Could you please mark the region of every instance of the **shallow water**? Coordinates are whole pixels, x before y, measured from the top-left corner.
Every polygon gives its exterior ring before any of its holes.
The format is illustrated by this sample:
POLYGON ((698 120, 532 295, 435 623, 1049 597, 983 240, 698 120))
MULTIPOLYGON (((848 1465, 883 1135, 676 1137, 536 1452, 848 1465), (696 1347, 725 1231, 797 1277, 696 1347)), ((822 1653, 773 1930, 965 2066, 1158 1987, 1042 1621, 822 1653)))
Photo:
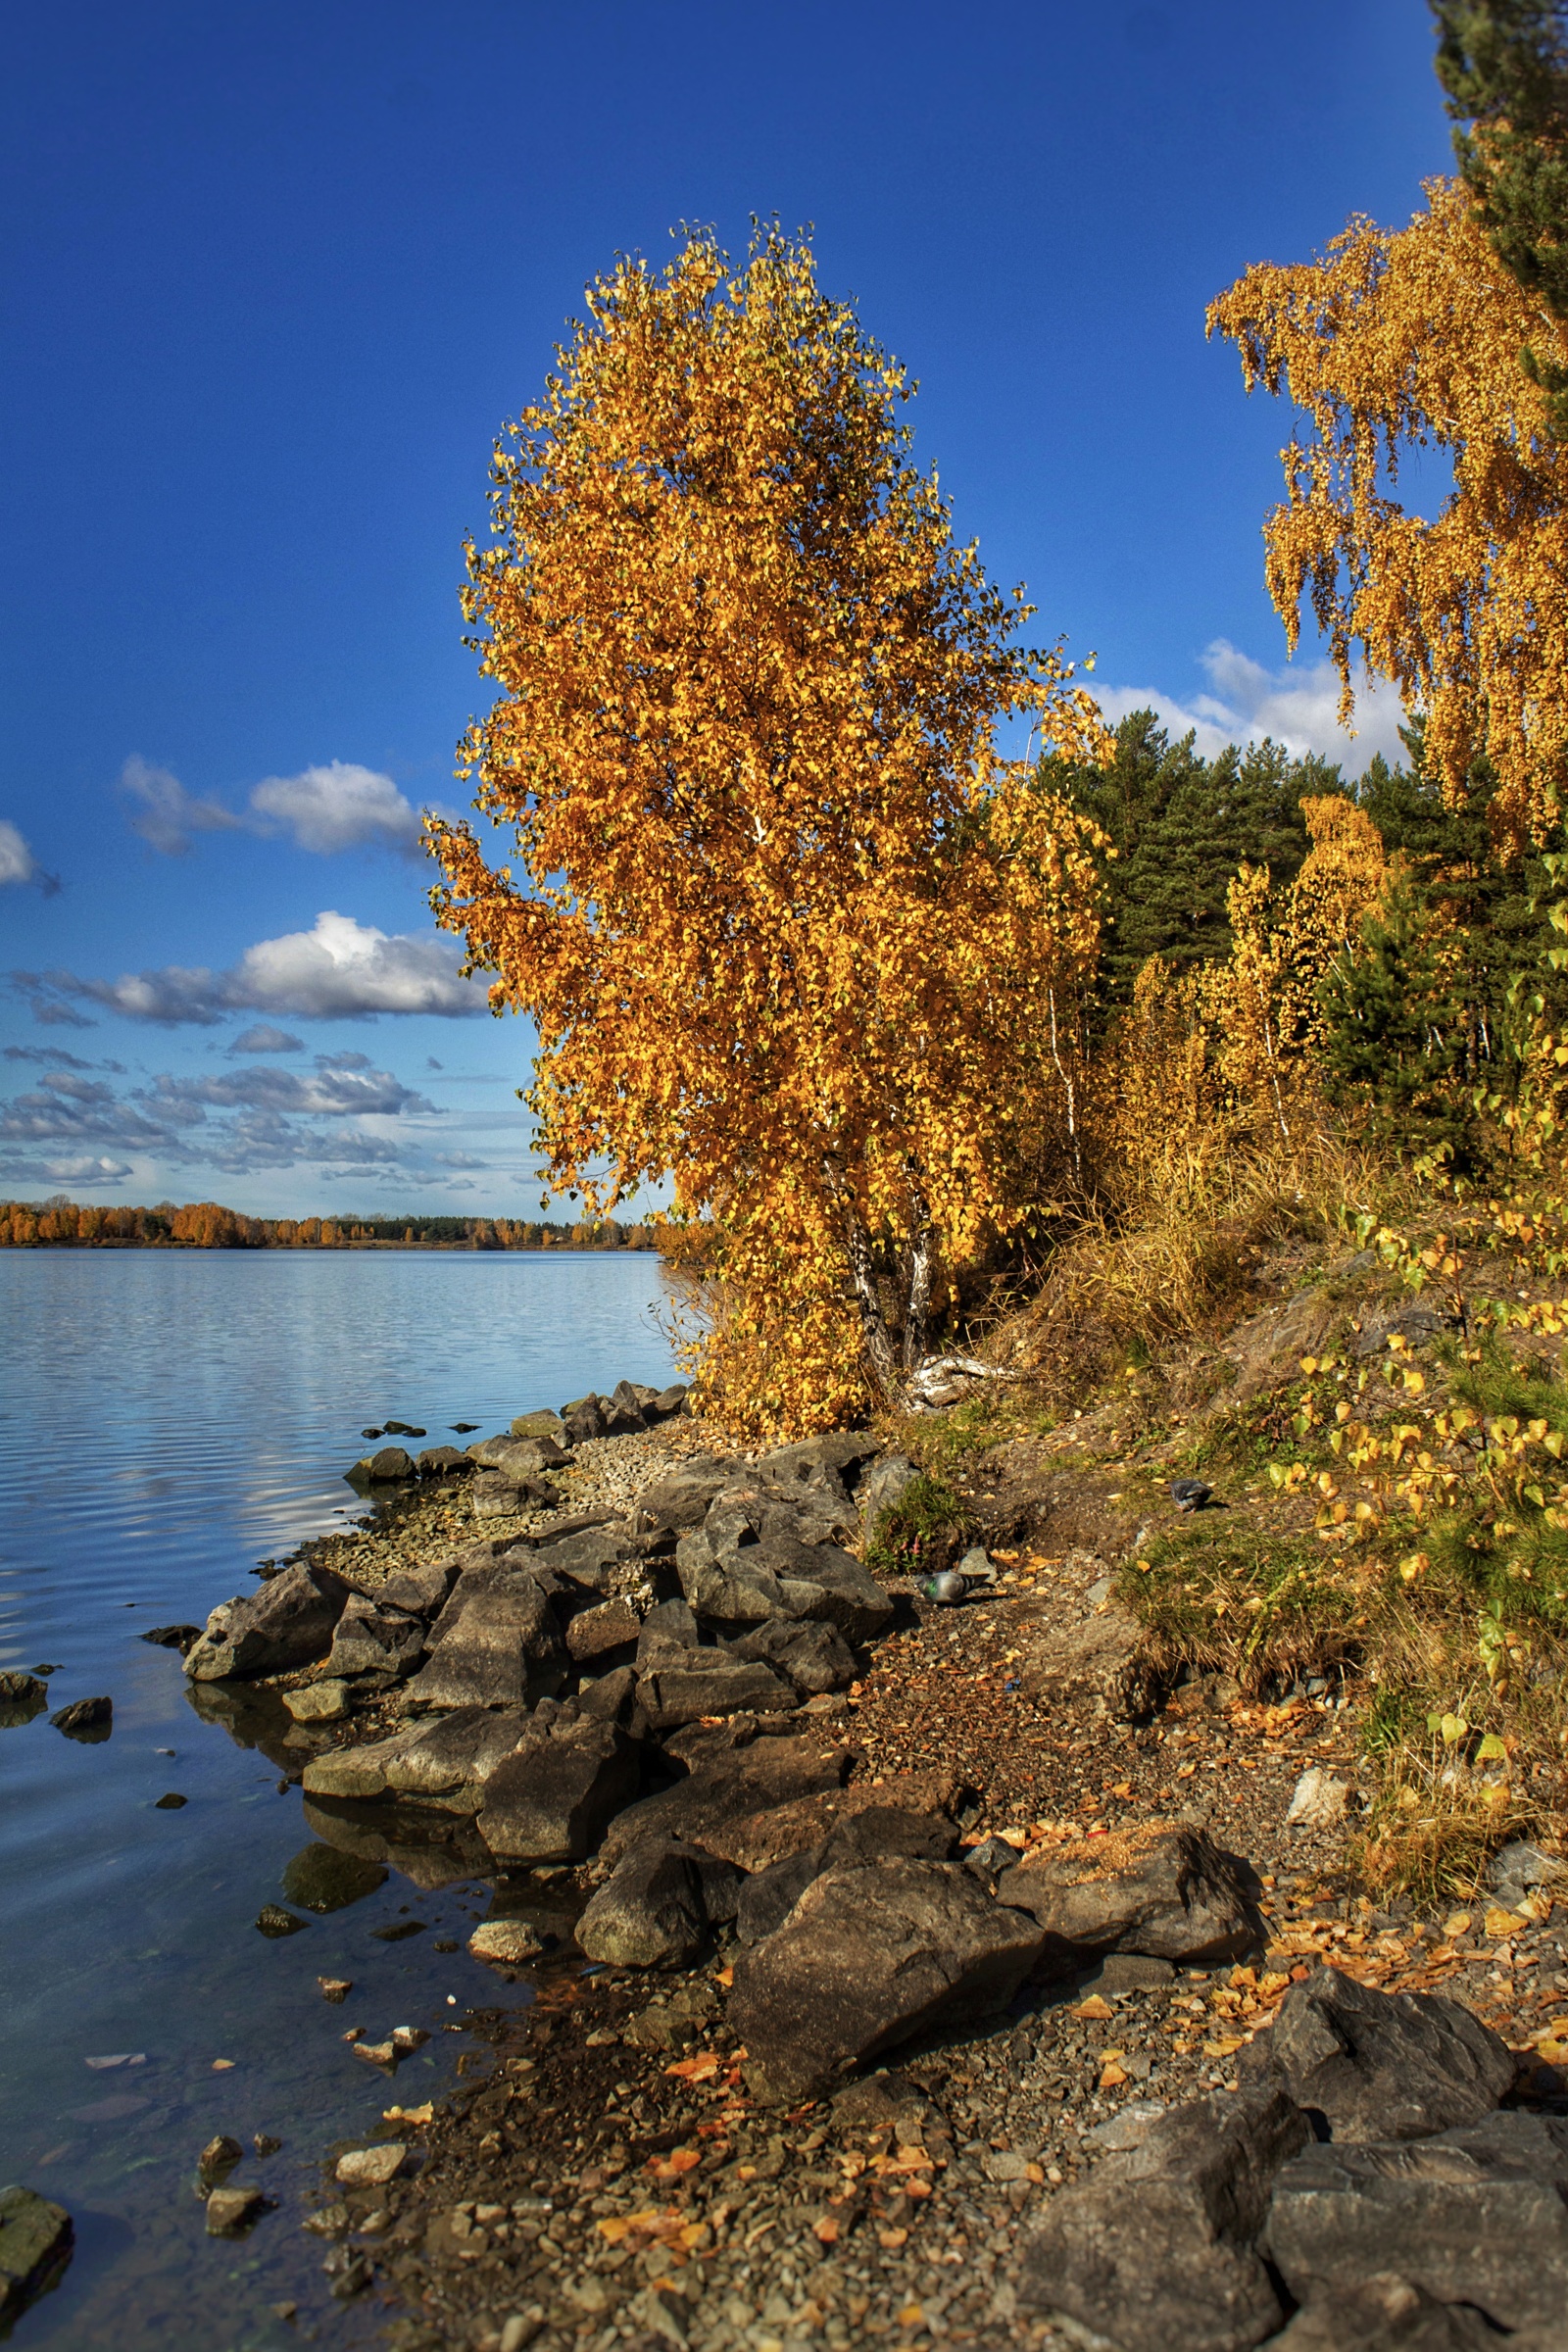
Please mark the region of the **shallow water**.
POLYGON ((414 2106, 444 2084, 466 2041, 441 2023, 497 1997, 497 1981, 464 1952, 434 1953, 436 1936, 463 1934, 489 1894, 465 1881, 430 1890, 394 1866, 379 1886, 364 1868, 325 1892, 350 1899, 287 1939, 266 1940, 253 1924, 262 1904, 284 1899, 287 1867, 316 1843, 298 1788, 278 1786, 282 1710, 192 1704, 178 1655, 136 1639, 145 1626, 201 1621, 217 1602, 250 1586, 252 1566, 363 1511, 340 1473, 365 1449, 361 1429, 395 1416, 446 1443, 454 1421, 493 1433, 516 1413, 629 1379, 662 1385, 673 1373, 659 1324, 660 1267, 653 1255, 5 1250, 0 1267, 0 1667, 50 1666, 49 1710, 98 1692, 114 1698, 113 1735, 95 1743, 67 1739, 43 1715, 0 1730, 0 2182, 22 2180, 72 2210, 78 2241, 70 2273, 17 2326, 17 2346, 147 2352, 270 2352, 305 2340, 350 2346, 373 2337, 375 2311, 327 2301, 319 2242, 297 2227, 328 2146, 366 2134, 392 2100, 414 2106), (240 2241, 208 2240, 192 2181, 196 2153, 219 2131, 247 2145, 235 2181, 257 2180, 279 2205, 240 2241), (434 2029, 434 2040, 389 2081, 351 2055, 340 2037, 355 2023, 375 2039, 400 2023, 434 2029), (318 1976, 352 1977, 356 1989, 342 2008, 319 1998, 318 1976), (371 1933, 409 1918, 427 1932, 387 1942, 371 1933), (258 2131, 285 2143, 264 2162, 248 2155, 258 2131), (284 2300, 301 2307, 293 2325, 270 2310, 284 2300), (167 1790, 188 1798, 183 1809, 157 1809, 167 1790))

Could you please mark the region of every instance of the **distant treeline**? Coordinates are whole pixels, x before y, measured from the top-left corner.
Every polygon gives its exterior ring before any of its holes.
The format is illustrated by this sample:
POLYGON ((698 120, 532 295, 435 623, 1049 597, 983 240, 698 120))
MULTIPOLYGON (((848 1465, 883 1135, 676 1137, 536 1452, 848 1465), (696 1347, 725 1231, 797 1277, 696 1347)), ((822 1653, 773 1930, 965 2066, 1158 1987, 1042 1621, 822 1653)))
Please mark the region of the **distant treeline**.
POLYGON ((55 1200, 45 1203, 0 1202, 0 1247, 185 1247, 219 1249, 317 1248, 339 1249, 369 1246, 424 1246, 491 1250, 554 1249, 592 1250, 652 1250, 658 1246, 652 1227, 606 1218, 584 1219, 571 1226, 506 1219, 428 1216, 370 1219, 267 1219, 250 1217, 214 1202, 137 1206, 91 1206, 55 1200))

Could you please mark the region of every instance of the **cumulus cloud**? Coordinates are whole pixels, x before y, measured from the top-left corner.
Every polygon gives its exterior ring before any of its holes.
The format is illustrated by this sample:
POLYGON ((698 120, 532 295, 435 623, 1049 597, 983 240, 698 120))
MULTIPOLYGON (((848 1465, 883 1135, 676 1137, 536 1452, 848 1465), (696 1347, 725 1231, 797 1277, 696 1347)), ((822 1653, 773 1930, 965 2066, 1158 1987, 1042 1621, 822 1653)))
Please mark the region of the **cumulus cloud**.
POLYGON ((242 820, 219 803, 191 796, 172 772, 133 755, 124 761, 120 780, 120 790, 132 807, 129 822, 133 831, 164 856, 177 857, 189 853, 194 833, 241 830, 242 820))
MULTIPOLYGON (((3 1051, 3 1057, 10 1060, 30 1062, 52 1069, 62 1068, 77 1071, 86 1071, 98 1065, 83 1060, 63 1051, 9 1045, 3 1051)), ((119 1070, 119 1064, 103 1065, 119 1070)))
POLYGON ((258 1066, 198 1078, 160 1076, 151 1091, 142 1091, 137 1098, 177 1116, 196 1106, 268 1108, 315 1116, 394 1115, 405 1112, 435 1113, 435 1105, 385 1071, 350 1071, 326 1069, 305 1077, 278 1067, 258 1066))
POLYGON ((253 789, 248 800, 259 830, 287 834, 298 847, 320 856, 369 844, 411 849, 417 847, 422 819, 389 776, 354 763, 336 760, 309 767, 293 777, 269 777, 253 789))
MULTIPOLYGON (((305 851, 325 856, 364 846, 391 847, 410 854, 417 853, 422 818, 389 775, 341 760, 307 767, 295 776, 269 776, 251 790, 243 813, 220 802, 192 795, 172 772, 134 755, 123 764, 119 787, 131 806, 131 828, 154 849, 171 858, 188 854, 196 833, 242 831, 268 838, 286 838, 305 851)), ((22 855, 27 854, 14 828, 0 826, 0 836, 11 831, 22 855)), ((0 842, 0 880, 6 879, 0 842)))
POLYGON ((304 1051, 304 1040, 271 1024, 258 1023, 249 1027, 232 1040, 227 1050, 230 1054, 265 1054, 294 1053, 304 1051))
POLYGON ((77 1154, 59 1158, 29 1159, 0 1155, 0 1183, 8 1187, 35 1186, 40 1184, 102 1187, 118 1184, 132 1173, 131 1163, 102 1155, 77 1154))
POLYGON ((1348 735, 1338 723, 1339 679, 1328 661, 1271 671, 1222 638, 1208 645, 1200 660, 1214 691, 1180 700, 1155 687, 1117 687, 1091 680, 1091 690, 1111 726, 1135 710, 1152 708, 1173 737, 1194 733, 1199 754, 1211 759, 1231 744, 1243 745, 1269 737, 1299 757, 1310 752, 1341 763, 1349 775, 1359 774, 1377 752, 1394 762, 1404 757, 1397 731, 1405 716, 1396 695, 1390 686, 1362 684, 1356 695, 1355 735, 1348 735))
POLYGON ((123 1094, 83 1068, 50 1068, 30 1089, 0 1102, 0 1172, 6 1181, 41 1181, 104 1183, 111 1154, 142 1153, 174 1168, 201 1164, 233 1175, 303 1165, 323 1169, 401 1170, 405 1179, 436 1168, 414 1119, 441 1115, 429 1102, 385 1070, 321 1068, 305 1075, 258 1063, 198 1078, 163 1073, 123 1094))
POLYGON ((172 965, 109 981, 82 977, 67 970, 12 974, 13 983, 31 1001, 35 1018, 83 1024, 73 1001, 85 1001, 131 1019, 163 1026, 215 1026, 233 1012, 245 1010, 311 1018, 360 1018, 384 1013, 462 1017, 486 1010, 485 989, 460 976, 458 949, 441 938, 387 934, 328 909, 318 914, 314 929, 257 943, 227 971, 172 965))
POLYGON ((41 868, 20 829, 10 820, 0 819, 0 887, 11 885, 37 887, 45 897, 55 895, 61 888, 60 877, 41 868))

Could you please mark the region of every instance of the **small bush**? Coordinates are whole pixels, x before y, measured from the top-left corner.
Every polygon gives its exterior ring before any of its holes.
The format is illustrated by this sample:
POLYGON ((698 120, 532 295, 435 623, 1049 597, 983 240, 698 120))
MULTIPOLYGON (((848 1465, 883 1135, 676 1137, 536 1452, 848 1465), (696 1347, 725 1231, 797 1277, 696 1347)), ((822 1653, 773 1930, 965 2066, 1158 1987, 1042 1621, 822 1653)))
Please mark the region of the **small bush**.
POLYGON ((878 1513, 868 1538, 864 1559, 875 1574, 904 1576, 929 1572, 946 1564, 960 1540, 966 1518, 959 1498, 940 1478, 921 1472, 898 1500, 878 1513))

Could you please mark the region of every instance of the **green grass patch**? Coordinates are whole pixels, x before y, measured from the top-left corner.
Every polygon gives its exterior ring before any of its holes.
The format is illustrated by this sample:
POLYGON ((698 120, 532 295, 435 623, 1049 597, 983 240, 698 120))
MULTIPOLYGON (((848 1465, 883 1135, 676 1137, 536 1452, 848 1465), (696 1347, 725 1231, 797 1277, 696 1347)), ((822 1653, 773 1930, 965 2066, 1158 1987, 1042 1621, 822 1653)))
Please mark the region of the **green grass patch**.
POLYGON ((1224 1526, 1218 1513, 1157 1539, 1141 1561, 1127 1563, 1117 1577, 1117 1597, 1142 1620, 1166 1661, 1227 1671, 1251 1694, 1259 1694, 1271 1684, 1353 1664, 1361 1656, 1368 1625, 1367 1592, 1361 1578, 1326 1559, 1323 1547, 1305 1538, 1267 1539, 1249 1527, 1224 1526))
POLYGON ((966 1522, 962 1501, 943 1480, 924 1471, 912 1480, 899 1499, 876 1515, 865 1547, 866 1566, 881 1575, 910 1576, 943 1559, 966 1522))

